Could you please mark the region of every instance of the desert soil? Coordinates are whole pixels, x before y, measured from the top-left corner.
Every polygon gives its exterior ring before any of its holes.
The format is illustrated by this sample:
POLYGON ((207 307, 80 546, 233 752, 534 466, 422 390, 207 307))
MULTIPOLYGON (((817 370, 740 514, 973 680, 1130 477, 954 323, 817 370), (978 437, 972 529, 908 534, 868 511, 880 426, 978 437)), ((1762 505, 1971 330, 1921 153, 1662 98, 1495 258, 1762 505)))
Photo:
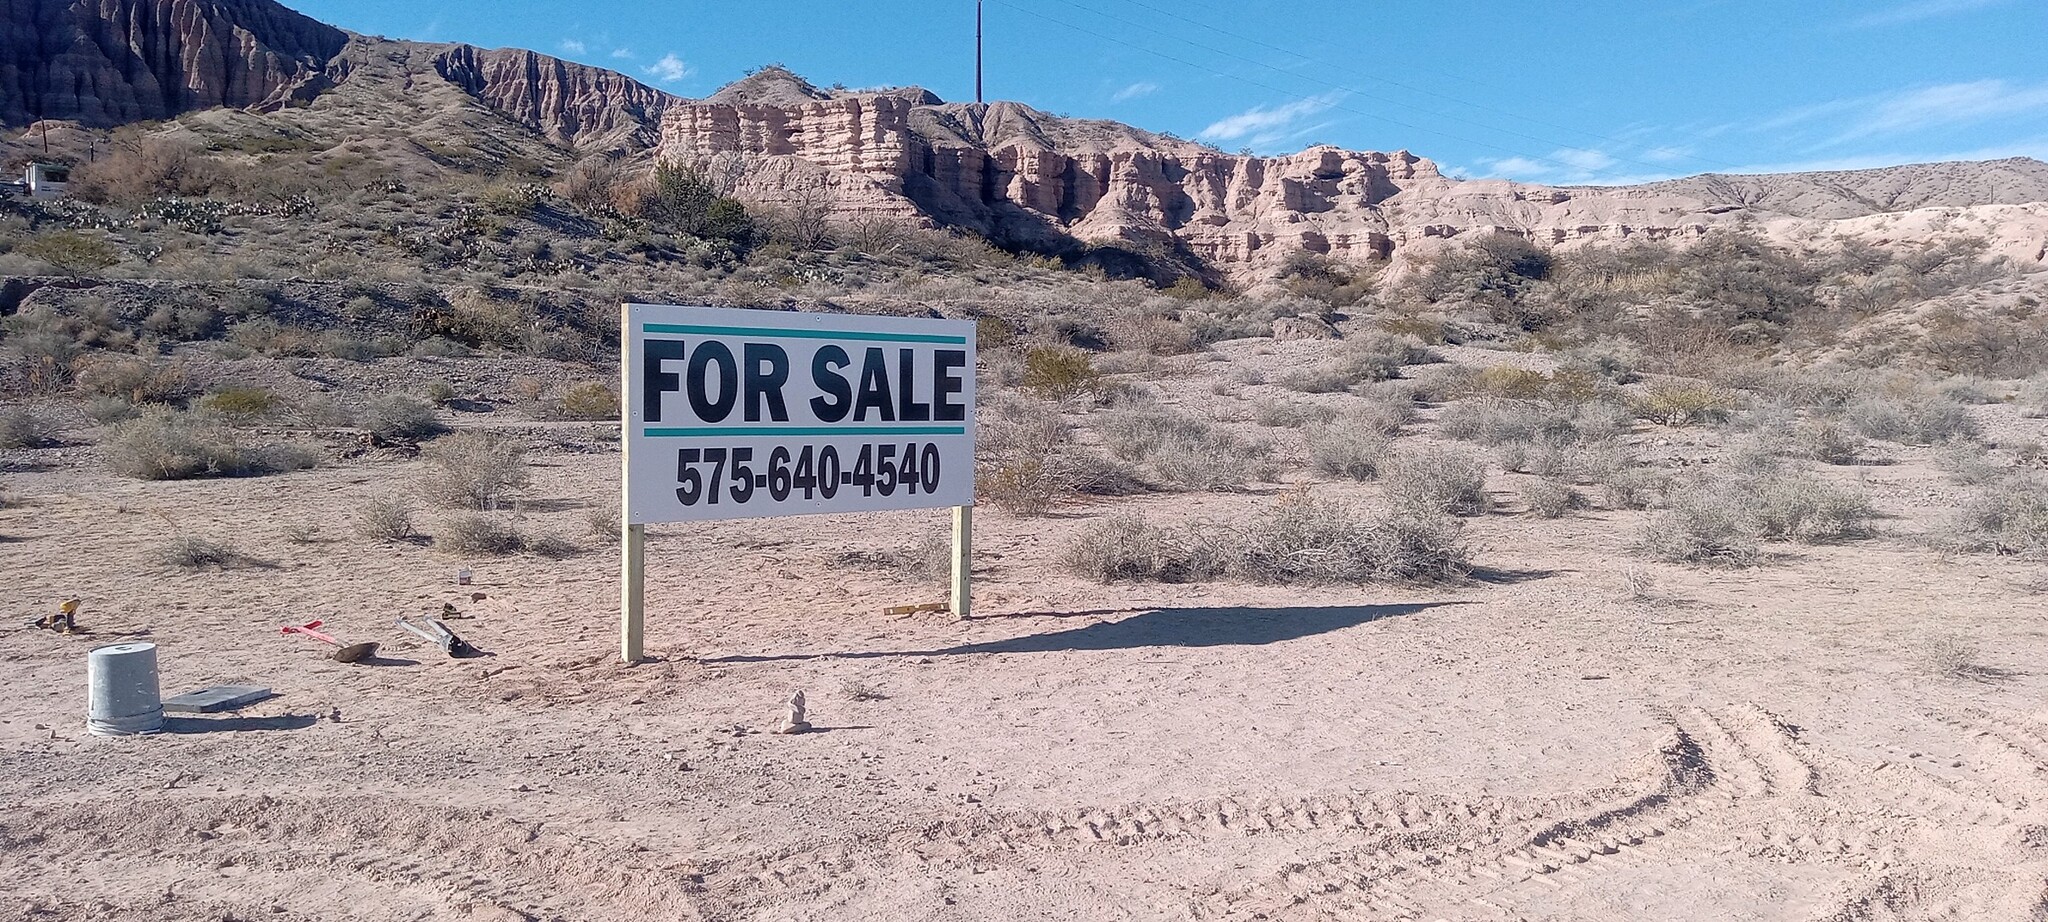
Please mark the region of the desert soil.
MULTIPOLYGON (((1920 540, 1957 498, 1924 450, 1900 449, 1890 464, 1829 470, 1871 492, 1885 515, 1885 537, 1847 545, 1780 547, 1774 564, 1736 571, 1647 563, 1627 547, 1643 513, 1588 510, 1551 522, 1517 512, 1516 475, 1494 475, 1500 512, 1470 521, 1484 570, 1468 584, 1428 588, 1094 585, 1055 565, 1069 535, 1114 507, 1166 519, 1241 515, 1290 485, 1239 495, 1160 495, 1067 507, 1050 519, 978 515, 977 616, 882 615, 885 606, 943 600, 945 589, 851 562, 848 554, 903 549, 943 523, 943 511, 651 528, 649 663, 616 662, 616 554, 607 543, 572 559, 463 559, 413 544, 375 545, 350 534, 349 517, 366 499, 406 492, 420 462, 366 457, 288 476, 143 484, 47 456, 5 477, 22 506, 0 511, 0 660, 0 917, 72 920, 1138 919, 2033 920, 2048 918, 2048 602, 2041 567, 1988 556, 1943 556, 1920 540), (165 694, 233 681, 270 686, 279 696, 231 715, 177 718, 160 737, 100 739, 84 734, 86 650, 136 637, 158 643, 165 694), (230 541, 260 562, 201 573, 166 569, 152 555, 173 533, 230 541), (490 656, 451 661, 392 625, 446 604, 474 617, 450 623, 490 656), (375 664, 343 665, 278 626, 317 617, 346 639, 383 642, 375 664), (65 637, 21 626, 69 594, 82 596, 89 635, 65 637), (796 690, 806 691, 817 733, 769 733, 796 690), (1982 651, 1971 676, 1931 667, 1951 636, 1982 651), (323 526, 313 544, 285 540, 295 522, 323 526)), ((522 515, 528 528, 575 535, 616 484, 616 446, 596 426, 527 426, 539 466, 522 515)), ((1229 364, 1163 380, 1168 399, 1226 416, 1261 385, 1213 395, 1229 364)), ((1657 432, 1632 437, 1677 459, 1712 434, 1657 432)), ((1317 484, 1324 495, 1370 499, 1372 485, 1317 484)), ((2042 428, 1991 406, 1987 427, 2042 428)), ((1232 356, 1284 369, 1288 352, 1232 356)))

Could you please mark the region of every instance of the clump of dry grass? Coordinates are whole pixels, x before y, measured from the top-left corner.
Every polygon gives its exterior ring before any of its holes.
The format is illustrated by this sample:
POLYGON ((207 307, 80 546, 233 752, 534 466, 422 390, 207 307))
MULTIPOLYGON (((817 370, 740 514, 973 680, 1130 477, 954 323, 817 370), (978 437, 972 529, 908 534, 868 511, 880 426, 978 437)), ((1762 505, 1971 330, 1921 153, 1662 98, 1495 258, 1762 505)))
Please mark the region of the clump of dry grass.
POLYGON ((1944 679, 1986 681, 2000 677, 2003 673, 1982 663, 1982 649, 1978 644, 1954 634, 1937 634, 1924 639, 1917 647, 1915 658, 1921 671, 1944 679))
POLYGON ((421 454, 429 467, 420 484, 421 494, 436 506, 489 511, 509 503, 529 481, 526 447, 505 436, 473 432, 460 432, 432 442, 421 454))
POLYGON ((242 557, 231 545, 189 536, 180 536, 172 539, 157 551, 157 558, 163 564, 180 569, 194 570, 212 567, 224 569, 231 567, 242 561, 242 557))
POLYGON ((0 449, 18 449, 43 447, 55 443, 64 428, 54 417, 28 408, 15 408, 0 411, 0 449))
POLYGON ((1843 409, 1844 421, 1866 437, 1913 445, 1928 445, 1976 438, 1981 430, 1966 406, 1946 397, 1934 396, 1901 397, 1874 395, 1854 400, 1843 409))
POLYGON ((401 500, 384 498, 369 500, 358 509, 355 521, 355 530, 358 535, 370 540, 387 543, 406 540, 414 535, 413 508, 401 500))
POLYGON ((1682 427, 1727 420, 1737 407, 1737 399, 1734 393, 1715 386, 1699 382, 1658 381, 1632 402, 1632 408, 1638 417, 1669 427, 1682 427))
POLYGON ((1529 506, 1531 513, 1541 518, 1560 518, 1568 512, 1585 506, 1585 497, 1570 484, 1550 479, 1540 479, 1524 485, 1521 492, 1524 502, 1529 506))
POLYGON ((1978 488, 1958 509, 1940 541, 1953 549, 2037 558, 2048 557, 2048 484, 2030 476, 2011 476, 1978 488))
POLYGON ((231 432, 186 413, 153 407, 136 418, 115 425, 103 445, 109 466, 118 474, 145 480, 172 480, 220 476, 250 476, 307 469, 318 465, 319 455, 307 448, 287 443, 248 447, 239 443, 231 432))
POLYGON ((1094 426, 1114 456, 1121 461, 1144 463, 1163 485, 1171 489, 1195 491, 1231 491, 1243 489, 1248 482, 1271 475, 1264 461, 1271 451, 1269 444, 1248 443, 1204 420, 1157 406, 1139 405, 1112 409, 1101 414, 1094 426))
POLYGON ((360 425, 381 440, 396 442, 412 442, 444 432, 446 428, 440 421, 432 405, 422 400, 403 394, 390 394, 369 401, 358 416, 360 425))
POLYGON ((526 539, 512 526, 490 515, 470 513, 455 515, 443 520, 433 535, 436 548, 460 554, 477 554, 499 556, 516 553, 526 547, 526 539))

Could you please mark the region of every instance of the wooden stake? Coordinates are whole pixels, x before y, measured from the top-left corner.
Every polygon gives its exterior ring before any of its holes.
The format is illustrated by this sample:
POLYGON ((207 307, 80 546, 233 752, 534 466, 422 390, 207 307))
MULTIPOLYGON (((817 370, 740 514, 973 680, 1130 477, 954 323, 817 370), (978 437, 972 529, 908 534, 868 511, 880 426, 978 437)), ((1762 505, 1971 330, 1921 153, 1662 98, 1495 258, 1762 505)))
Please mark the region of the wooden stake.
MULTIPOLYGON (((631 524, 629 485, 632 408, 623 398, 620 405, 621 441, 620 494, 621 545, 621 620, 620 635, 622 660, 628 664, 637 663, 644 656, 644 525, 631 524)), ((619 392, 623 396, 631 393, 627 351, 631 342, 631 306, 621 305, 621 384, 619 392)))
POLYGON ((971 616, 972 506, 958 506, 953 508, 953 550, 951 591, 953 612, 958 619, 966 619, 971 616))

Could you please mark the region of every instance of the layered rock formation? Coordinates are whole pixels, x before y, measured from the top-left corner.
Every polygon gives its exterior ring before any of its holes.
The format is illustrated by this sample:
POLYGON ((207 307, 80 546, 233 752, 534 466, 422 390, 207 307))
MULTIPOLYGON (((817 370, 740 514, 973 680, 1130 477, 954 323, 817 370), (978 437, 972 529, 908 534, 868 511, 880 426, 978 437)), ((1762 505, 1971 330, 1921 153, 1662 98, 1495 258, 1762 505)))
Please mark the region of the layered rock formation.
POLYGON ((582 65, 520 49, 486 50, 458 44, 435 58, 438 73, 493 108, 562 146, 643 150, 654 145, 664 111, 676 98, 609 70, 582 65))
POLYGON ((339 75, 330 64, 347 44, 348 34, 265 0, 0 0, 0 123, 18 125, 47 117, 104 127, 213 107, 274 108, 311 98, 339 75))
MULTIPOLYGON (((1635 187, 1553 187, 1445 178, 1433 163, 1408 153, 1359 152, 1322 147, 1283 157, 1240 156, 1114 123, 1055 118, 1017 103, 946 104, 922 90, 853 92, 819 90, 787 72, 770 68, 705 100, 672 105, 663 123, 661 156, 686 160, 742 155, 753 165, 741 194, 770 204, 825 192, 840 213, 891 215, 975 230, 1003 243, 1052 250, 1084 244, 1180 254, 1239 278, 1269 275, 1299 251, 1356 263, 1473 232, 1505 231, 1554 246, 1628 238, 1692 237, 1741 220, 1772 222, 1788 235, 1812 232, 1808 224, 1925 208, 1964 208, 2048 201, 2048 164, 2024 160, 1778 176, 1705 176, 1635 187)), ((2017 255, 2039 250, 2038 242, 2018 240, 2009 249, 2017 255)))

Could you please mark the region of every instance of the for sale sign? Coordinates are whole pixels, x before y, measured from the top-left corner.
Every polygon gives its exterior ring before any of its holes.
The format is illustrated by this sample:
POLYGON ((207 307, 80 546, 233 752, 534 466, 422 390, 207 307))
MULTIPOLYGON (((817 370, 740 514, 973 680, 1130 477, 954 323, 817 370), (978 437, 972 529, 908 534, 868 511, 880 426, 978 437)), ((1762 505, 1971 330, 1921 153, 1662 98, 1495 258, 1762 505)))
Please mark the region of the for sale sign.
POLYGON ((825 513, 972 505, 975 386, 975 325, 971 322, 632 304, 626 308, 622 413, 627 454, 624 516, 628 524, 735 519, 825 513))

